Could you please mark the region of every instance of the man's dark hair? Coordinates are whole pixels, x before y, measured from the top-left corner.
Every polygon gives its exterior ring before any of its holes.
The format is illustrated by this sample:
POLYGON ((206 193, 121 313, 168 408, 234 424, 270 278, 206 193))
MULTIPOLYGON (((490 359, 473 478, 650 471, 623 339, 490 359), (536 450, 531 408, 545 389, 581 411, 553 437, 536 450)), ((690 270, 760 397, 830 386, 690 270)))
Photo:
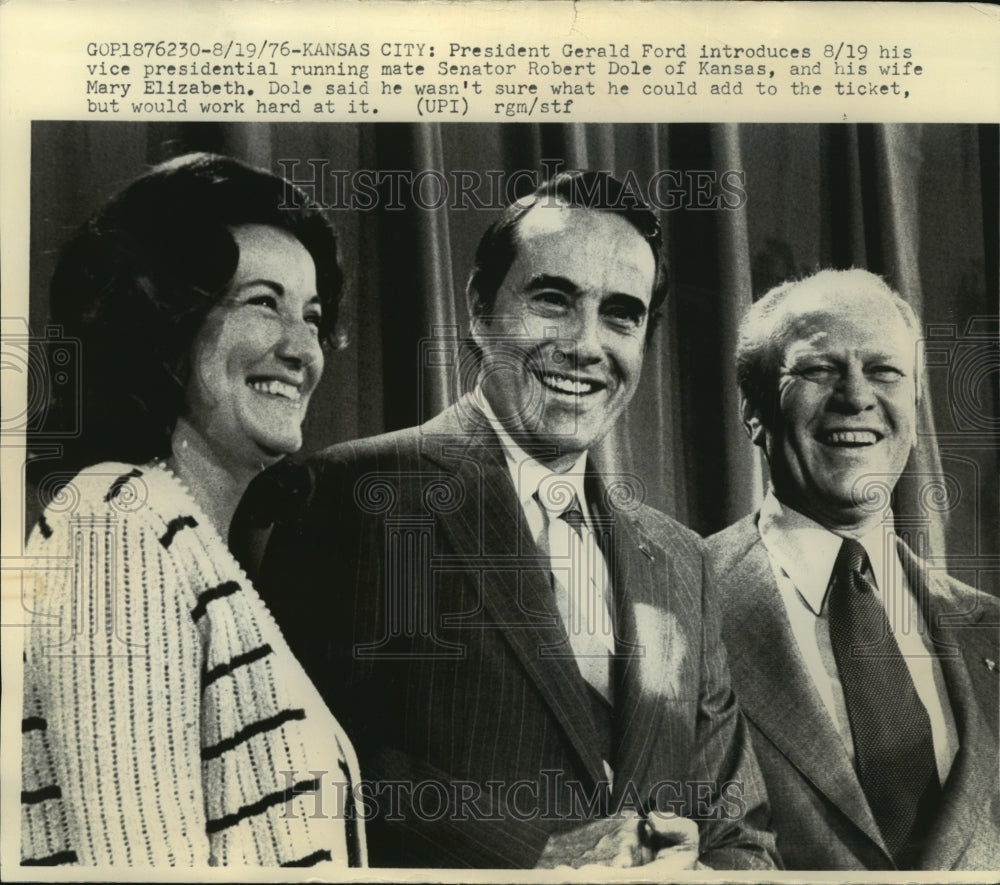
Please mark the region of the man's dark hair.
POLYGON ((666 266, 662 256, 662 233, 658 217, 639 195, 605 171, 562 171, 546 180, 532 193, 517 200, 505 209, 500 217, 485 232, 478 245, 466 290, 469 306, 474 317, 489 315, 493 309, 499 289, 516 257, 518 232, 521 221, 536 206, 579 208, 610 212, 623 218, 646 240, 653 252, 656 268, 647 327, 647 341, 657 325, 660 308, 666 297, 668 282, 666 266))
POLYGON ((190 347, 211 308, 225 295, 241 258, 230 228, 251 224, 268 225, 290 233, 306 248, 315 264, 317 291, 322 306, 321 341, 333 342, 344 277, 338 261, 336 236, 326 219, 306 195, 280 177, 225 156, 195 152, 162 163, 129 184, 83 224, 61 251, 50 287, 52 321, 62 326, 64 335, 80 340, 82 401, 55 405, 78 412, 84 424, 81 436, 70 443, 66 461, 77 468, 106 459, 140 463, 170 454, 170 437, 184 405, 190 347))

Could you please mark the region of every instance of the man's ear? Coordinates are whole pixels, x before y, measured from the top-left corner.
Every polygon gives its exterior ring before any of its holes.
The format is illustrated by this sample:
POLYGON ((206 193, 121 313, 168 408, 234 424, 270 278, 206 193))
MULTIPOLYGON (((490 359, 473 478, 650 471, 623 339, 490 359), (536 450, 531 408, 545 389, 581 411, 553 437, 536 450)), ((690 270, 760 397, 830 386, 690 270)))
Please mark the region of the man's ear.
POLYGON ((477 290, 470 286, 466 292, 466 303, 469 317, 470 331, 471 337, 477 346, 482 347, 482 342, 481 338, 485 327, 488 326, 482 315, 482 302, 477 290))
POLYGON ((759 411, 756 407, 752 406, 745 395, 741 394, 740 406, 742 423, 747 434, 754 445, 765 448, 765 429, 759 411))

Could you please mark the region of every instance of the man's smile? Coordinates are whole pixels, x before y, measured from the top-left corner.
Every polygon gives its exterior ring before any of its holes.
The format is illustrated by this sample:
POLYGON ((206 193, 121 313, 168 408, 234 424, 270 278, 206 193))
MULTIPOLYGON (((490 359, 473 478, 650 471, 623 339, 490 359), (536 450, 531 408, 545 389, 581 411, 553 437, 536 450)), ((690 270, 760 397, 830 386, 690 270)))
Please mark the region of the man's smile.
POLYGON ((871 429, 827 429, 819 432, 816 437, 819 442, 828 446, 853 448, 874 446, 883 439, 883 432, 871 429))
POLYGON ((606 388, 606 384, 595 379, 576 377, 551 371, 536 373, 539 379, 544 387, 557 393, 575 396, 585 396, 594 394, 606 388))

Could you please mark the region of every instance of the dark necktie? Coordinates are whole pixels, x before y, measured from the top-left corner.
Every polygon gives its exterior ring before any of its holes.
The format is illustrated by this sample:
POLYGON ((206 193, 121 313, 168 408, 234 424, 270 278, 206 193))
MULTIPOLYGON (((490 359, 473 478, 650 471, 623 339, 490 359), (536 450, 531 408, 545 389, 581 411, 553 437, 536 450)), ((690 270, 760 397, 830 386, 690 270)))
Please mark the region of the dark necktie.
POLYGON ((912 868, 919 859, 922 842, 940 796, 940 790, 929 718, 919 698, 876 591, 863 576, 869 569, 868 556, 860 542, 845 539, 833 568, 834 583, 829 604, 830 633, 852 732, 857 775, 897 868, 912 868))

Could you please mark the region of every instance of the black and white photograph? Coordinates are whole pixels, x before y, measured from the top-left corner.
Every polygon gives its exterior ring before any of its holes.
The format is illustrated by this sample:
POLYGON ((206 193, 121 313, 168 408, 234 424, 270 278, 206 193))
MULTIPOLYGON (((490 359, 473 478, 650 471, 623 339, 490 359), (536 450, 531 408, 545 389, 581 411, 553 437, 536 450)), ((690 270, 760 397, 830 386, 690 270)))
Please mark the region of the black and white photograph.
POLYGON ((983 870, 997 867, 997 126, 928 124, 334 125, 36 122, 32 127, 30 360, 25 552, 39 568, 25 647, 21 843, 23 864, 307 866, 572 870, 643 866, 666 878, 687 870, 983 870))
POLYGON ((143 23, 134 9, 81 0, 44 45, 16 0, 0 13, 2 306, 3 660, 0 864, 8 881, 694 881, 990 882, 1000 870, 1000 124, 1000 67, 982 52, 1000 16, 930 9, 920 27, 915 4, 850 4, 841 20, 826 4, 675 4, 392 4, 179 4, 185 13, 143 23))

